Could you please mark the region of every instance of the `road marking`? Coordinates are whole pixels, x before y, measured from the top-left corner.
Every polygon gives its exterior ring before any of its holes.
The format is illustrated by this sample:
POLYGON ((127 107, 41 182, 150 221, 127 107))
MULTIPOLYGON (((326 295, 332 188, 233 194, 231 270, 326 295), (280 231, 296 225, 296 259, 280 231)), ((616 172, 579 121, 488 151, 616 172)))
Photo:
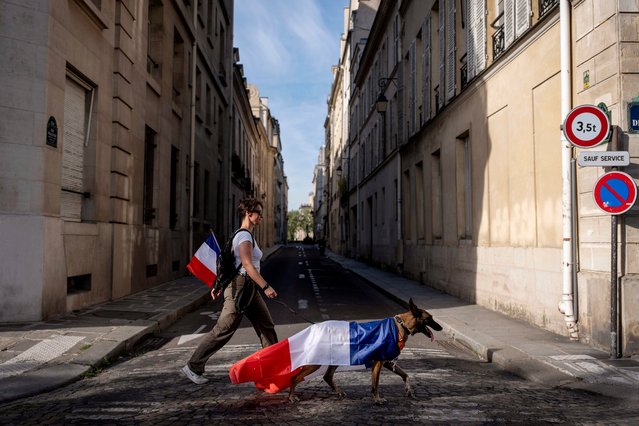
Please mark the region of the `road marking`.
POLYGON ((62 355, 86 337, 82 336, 65 336, 60 335, 54 336, 50 339, 44 339, 30 348, 16 356, 0 364, 0 378, 8 377, 22 373, 37 367, 62 355))
POLYGON ((305 278, 305 274, 299 274, 298 277, 299 279, 303 279, 305 278))
POLYGON ((213 320, 217 320, 219 317, 221 313, 221 311, 216 311, 218 312, 201 312, 200 315, 203 315, 208 316, 213 320))
POLYGON ((299 299, 298 302, 298 309, 308 309, 308 301, 304 299, 299 299))
POLYGON ((180 336, 180 337, 177 344, 178 346, 188 342, 196 339, 202 336, 207 333, 200 333, 206 326, 207 325, 202 325, 192 334, 184 335, 180 336))

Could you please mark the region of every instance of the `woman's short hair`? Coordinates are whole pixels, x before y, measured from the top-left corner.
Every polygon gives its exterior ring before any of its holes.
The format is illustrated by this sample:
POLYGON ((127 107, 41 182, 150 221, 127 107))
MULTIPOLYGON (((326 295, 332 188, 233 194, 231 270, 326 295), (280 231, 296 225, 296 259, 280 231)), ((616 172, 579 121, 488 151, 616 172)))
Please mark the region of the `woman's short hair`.
POLYGON ((241 221, 247 213, 254 212, 258 207, 263 208, 262 203, 258 200, 254 198, 249 197, 241 200, 238 206, 238 214, 241 221))

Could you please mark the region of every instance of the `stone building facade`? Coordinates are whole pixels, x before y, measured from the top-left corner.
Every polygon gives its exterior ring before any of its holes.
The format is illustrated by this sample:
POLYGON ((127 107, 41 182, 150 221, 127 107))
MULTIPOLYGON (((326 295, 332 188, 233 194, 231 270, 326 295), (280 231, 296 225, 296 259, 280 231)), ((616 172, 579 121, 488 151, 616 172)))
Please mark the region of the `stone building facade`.
MULTIPOLYGON (((624 170, 637 178, 635 135, 629 131, 627 105, 638 95, 636 82, 638 5, 634 1, 558 0, 468 0, 380 1, 362 53, 352 49, 350 79, 348 206, 351 244, 341 252, 396 271, 466 300, 603 348, 611 347, 610 217, 595 206, 592 195, 595 179, 608 170, 598 167, 574 168, 575 178, 568 181, 568 192, 573 186, 576 202, 571 214, 572 197, 565 192, 567 169, 562 159, 565 149, 575 159, 579 150, 569 147, 559 128, 564 119, 564 101, 571 106, 604 103, 611 112, 614 135, 611 142, 597 150, 628 150, 632 163, 624 170), (568 48, 560 48, 561 28, 568 28, 568 48), (564 262, 566 246, 575 240, 575 249, 570 261, 564 262), (566 235, 565 219, 575 217, 575 231, 566 235), (385 114, 375 111, 382 94, 387 102, 385 114)), ((639 354, 639 331, 637 271, 637 205, 619 220, 619 352, 626 356, 639 354)))
MULTIPOLYGON (((77 0, 17 2, 2 0, 0 4, 0 41, 5 58, 0 77, 0 185, 0 321, 26 321, 46 319, 101 302, 115 299, 185 275, 189 257, 211 228, 222 237, 232 228, 231 182, 234 91, 233 36, 233 1, 77 0)), ((265 247, 274 242, 273 238, 260 243, 265 247)))

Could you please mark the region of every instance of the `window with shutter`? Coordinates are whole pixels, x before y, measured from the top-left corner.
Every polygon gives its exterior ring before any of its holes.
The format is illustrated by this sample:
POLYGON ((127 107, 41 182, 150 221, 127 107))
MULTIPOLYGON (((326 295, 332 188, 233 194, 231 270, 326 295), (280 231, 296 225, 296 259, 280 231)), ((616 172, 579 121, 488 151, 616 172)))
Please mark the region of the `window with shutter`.
POLYGON ((423 107, 423 122, 429 121, 431 112, 430 109, 430 65, 431 45, 430 41, 431 35, 430 20, 430 16, 426 16, 422 27, 423 49, 422 58, 423 62, 422 77, 422 95, 423 99, 422 103, 423 107))
POLYGON ((515 0, 516 7, 515 12, 515 37, 519 37, 529 29, 530 23, 531 7, 530 0, 515 0))
POLYGON ((484 70, 486 65, 486 4, 485 0, 480 0, 471 2, 475 4, 475 14, 472 18, 474 51, 475 69, 477 75, 484 70))
POLYGON ((515 37, 515 27, 514 23, 515 19, 515 13, 514 4, 515 0, 504 0, 504 23, 505 45, 506 50, 513 42, 515 37))
POLYGON ((64 113, 64 127, 62 159, 61 196, 60 216, 64 219, 70 221, 81 221, 83 193, 85 192, 84 175, 84 167, 85 145, 87 141, 87 135, 89 120, 89 111, 91 99, 90 94, 92 88, 75 77, 67 76, 65 86, 64 113))
POLYGON ((475 46, 473 18, 475 17, 477 7, 476 2, 469 0, 465 0, 465 5, 464 10, 466 23, 465 28, 466 55, 468 75, 468 81, 472 80, 476 74, 475 46))
POLYGON ((447 101, 451 99, 455 96, 455 92, 456 74, 455 70, 456 64, 456 53, 455 30, 455 0, 449 0, 445 3, 447 7, 446 12, 446 20, 447 18, 446 27, 446 99, 447 101))
POLYGON ((445 38, 445 26, 446 10, 445 6, 446 2, 445 0, 439 0, 438 27, 439 49, 439 92, 438 109, 442 108, 444 104, 445 80, 445 65, 446 61, 445 38))

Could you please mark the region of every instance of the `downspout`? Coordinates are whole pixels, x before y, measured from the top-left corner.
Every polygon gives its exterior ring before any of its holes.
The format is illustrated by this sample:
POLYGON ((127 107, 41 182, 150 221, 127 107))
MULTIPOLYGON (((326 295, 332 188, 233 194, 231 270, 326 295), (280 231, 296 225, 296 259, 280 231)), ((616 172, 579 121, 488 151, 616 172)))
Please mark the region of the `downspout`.
MULTIPOLYGON (((195 31, 193 35, 192 52, 191 77, 192 86, 190 108, 190 139, 189 180, 190 184, 189 193, 189 250, 192 256, 194 251, 193 242, 194 238, 193 231, 194 188, 194 165, 195 143, 195 126, 196 104, 196 74, 197 52, 197 41, 196 34, 195 31)), ((197 29, 197 9, 194 4, 193 9, 193 24, 195 29, 197 29)))
MULTIPOLYGON (((578 325, 575 317, 573 283, 573 273, 575 253, 573 249, 574 234, 573 219, 572 192, 573 186, 571 176, 573 149, 562 131, 561 139, 562 153, 562 234, 563 238, 562 253, 562 280, 563 284, 562 299, 559 305, 559 311, 564 315, 569 334, 570 340, 578 340, 578 325)), ((570 10, 571 6, 569 0, 560 0, 560 53, 561 75, 561 109, 562 119, 567 116, 571 108, 572 102, 571 73, 571 17, 570 10)))

